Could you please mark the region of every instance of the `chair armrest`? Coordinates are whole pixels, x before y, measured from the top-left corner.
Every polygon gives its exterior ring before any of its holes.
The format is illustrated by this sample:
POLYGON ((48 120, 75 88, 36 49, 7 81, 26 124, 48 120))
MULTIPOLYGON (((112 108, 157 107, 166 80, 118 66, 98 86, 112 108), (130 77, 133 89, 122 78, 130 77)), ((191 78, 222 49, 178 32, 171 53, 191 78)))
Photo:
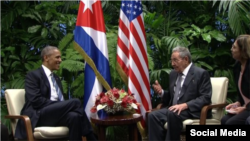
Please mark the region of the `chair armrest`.
POLYGON ((33 132, 31 122, 29 117, 25 115, 6 115, 5 118, 13 120, 16 119, 20 119, 24 121, 26 131, 27 135, 27 140, 30 141, 34 141, 33 132))
POLYGON ((223 103, 219 104, 212 104, 203 106, 201 113, 200 120, 200 125, 205 125, 206 123, 207 114, 208 110, 215 108, 223 108, 228 104, 226 103, 223 103))

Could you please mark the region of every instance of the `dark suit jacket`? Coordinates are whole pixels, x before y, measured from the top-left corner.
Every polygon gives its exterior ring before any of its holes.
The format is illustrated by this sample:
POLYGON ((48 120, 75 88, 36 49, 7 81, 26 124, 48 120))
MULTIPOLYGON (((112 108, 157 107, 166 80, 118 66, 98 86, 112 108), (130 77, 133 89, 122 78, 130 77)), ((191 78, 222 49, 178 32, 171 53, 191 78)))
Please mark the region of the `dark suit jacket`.
MULTIPOLYGON (((203 106, 211 103, 212 89, 209 73, 203 69, 195 66, 192 64, 188 72, 182 87, 179 100, 176 102, 179 104, 183 103, 187 103, 189 113, 195 118, 200 118, 200 116, 201 110, 203 106)), ((170 72, 169 81, 169 91, 164 91, 164 94, 162 98, 162 102, 164 106, 171 106, 174 96, 175 92, 174 91, 174 86, 176 82, 178 75, 178 73, 174 70, 170 72)), ((211 111, 209 111, 208 116, 209 118, 211 115, 211 111)))
MULTIPOLYGON (((250 59, 248 59, 245 69, 243 73, 241 85, 241 89, 243 94, 248 98, 250 98, 250 59)), ((237 61, 234 67, 234 77, 235 83, 237 87, 238 97, 238 101, 242 104, 240 105, 244 105, 245 104, 243 99, 240 93, 238 85, 238 81, 240 76, 241 66, 242 65, 238 62, 237 61)))
MULTIPOLYGON (((22 108, 21 115, 26 115, 30 118, 33 130, 34 130, 35 127, 39 119, 40 113, 40 111, 42 108, 54 103, 58 101, 52 101, 50 100, 51 94, 49 81, 42 67, 38 69, 30 72, 26 75, 25 82, 25 102, 26 100, 24 107, 22 108)), ((27 138, 26 137, 26 132, 25 130, 23 121, 19 120, 16 129, 15 137, 21 139, 27 138)), ((61 90, 62 92, 62 85, 60 80, 58 76, 54 75, 55 78, 57 83, 61 90)))

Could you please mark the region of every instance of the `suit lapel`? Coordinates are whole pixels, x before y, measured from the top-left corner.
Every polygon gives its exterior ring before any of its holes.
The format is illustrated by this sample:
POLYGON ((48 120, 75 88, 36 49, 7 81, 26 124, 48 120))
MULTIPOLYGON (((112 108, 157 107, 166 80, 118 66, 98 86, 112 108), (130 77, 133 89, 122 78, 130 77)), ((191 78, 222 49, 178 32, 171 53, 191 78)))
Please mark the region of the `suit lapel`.
POLYGON ((188 72, 184 82, 182 86, 181 93, 180 92, 180 97, 178 98, 181 98, 184 94, 186 91, 188 86, 191 82, 193 80, 194 74, 194 65, 192 64, 188 72))
POLYGON ((49 81, 42 67, 41 66, 40 70, 42 78, 44 81, 45 86, 49 89, 50 92, 50 86, 49 81))

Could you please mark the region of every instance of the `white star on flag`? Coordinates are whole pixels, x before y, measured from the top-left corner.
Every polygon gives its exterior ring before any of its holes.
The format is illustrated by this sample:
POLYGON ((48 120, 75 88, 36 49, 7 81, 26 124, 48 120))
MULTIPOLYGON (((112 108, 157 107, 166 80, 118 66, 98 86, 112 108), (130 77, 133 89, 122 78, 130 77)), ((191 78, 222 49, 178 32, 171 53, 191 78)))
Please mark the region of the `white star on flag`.
POLYGON ((81 1, 85 4, 84 8, 83 13, 88 9, 93 13, 92 6, 96 1, 97 0, 83 0, 81 1))

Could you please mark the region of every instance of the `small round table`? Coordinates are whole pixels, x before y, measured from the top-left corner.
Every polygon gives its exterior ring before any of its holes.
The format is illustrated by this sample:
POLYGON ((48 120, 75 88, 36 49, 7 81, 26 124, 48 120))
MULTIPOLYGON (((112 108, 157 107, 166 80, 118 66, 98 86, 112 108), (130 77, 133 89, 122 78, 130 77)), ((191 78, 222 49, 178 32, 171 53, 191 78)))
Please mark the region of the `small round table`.
POLYGON ((92 123, 96 124, 99 130, 98 135, 98 140, 103 141, 107 140, 106 139, 106 127, 111 126, 124 126, 124 125, 128 126, 129 130, 129 140, 137 141, 138 140, 137 123, 138 122, 142 120, 142 115, 138 114, 135 115, 131 114, 126 114, 124 115, 108 115, 104 117, 92 116, 90 118, 92 123))

